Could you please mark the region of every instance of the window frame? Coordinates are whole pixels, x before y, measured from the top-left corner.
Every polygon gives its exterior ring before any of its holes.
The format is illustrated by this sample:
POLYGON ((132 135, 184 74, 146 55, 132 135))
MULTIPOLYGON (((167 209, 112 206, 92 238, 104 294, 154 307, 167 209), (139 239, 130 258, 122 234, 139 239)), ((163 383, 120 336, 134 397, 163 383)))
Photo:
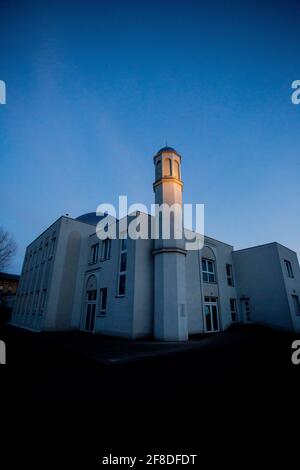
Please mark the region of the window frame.
POLYGON ((56 232, 54 232, 51 238, 51 241, 49 251, 48 259, 52 259, 54 255, 56 246, 56 241, 57 237, 56 236, 56 232))
POLYGON ((291 261, 285 259, 284 261, 287 273, 287 276, 290 278, 294 278, 294 274, 293 272, 292 265, 291 261))
POLYGON ((43 251, 42 262, 45 262, 48 258, 49 242, 49 237, 47 237, 45 241, 44 247, 43 251))
POLYGON ((119 266, 118 279, 117 292, 117 296, 120 297, 125 297, 126 293, 126 282, 127 274, 128 258, 127 253, 128 255, 127 239, 121 239, 120 244, 120 249, 119 266), (123 277, 125 278, 124 283, 124 292, 120 294, 120 285, 121 285, 120 281, 123 277), (123 256, 127 257, 126 258, 125 265, 125 270, 121 270, 122 260, 123 256))
POLYGON ((91 246, 90 257, 89 265, 90 264, 97 264, 99 255, 99 243, 96 243, 91 246))
POLYGON ((108 291, 107 287, 102 287, 104 288, 100 288, 99 311, 99 316, 103 317, 104 316, 106 315, 107 309, 107 295, 108 291), (105 306, 104 308, 102 304, 103 302, 103 297, 105 291, 105 306))
POLYGON ((101 261, 104 261, 110 259, 111 255, 111 240, 110 238, 106 238, 106 239, 102 241, 101 257, 101 261))
POLYGON ((226 270, 227 282, 228 286, 233 287, 234 287, 233 267, 232 264, 227 263, 226 266, 226 270), (228 268, 229 270, 229 275, 228 272, 228 268))
POLYGON ((202 257, 201 259, 201 263, 202 277, 203 282, 208 283, 214 284, 217 283, 216 270, 216 268, 215 261, 211 259, 202 257), (208 268, 208 263, 211 263, 213 268, 213 271, 209 271, 208 268), (206 265, 206 269, 203 269, 203 263, 207 264, 206 265), (210 277, 208 276, 213 276, 213 279, 215 280, 210 280, 210 277), (206 281, 205 276, 207 276, 207 280, 206 281))

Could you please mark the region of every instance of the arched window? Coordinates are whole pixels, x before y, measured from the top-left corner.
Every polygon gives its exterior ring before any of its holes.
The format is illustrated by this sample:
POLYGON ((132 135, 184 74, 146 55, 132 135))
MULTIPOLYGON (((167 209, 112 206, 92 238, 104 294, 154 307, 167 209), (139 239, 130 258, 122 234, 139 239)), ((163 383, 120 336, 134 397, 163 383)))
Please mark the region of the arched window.
POLYGON ((179 163, 180 162, 176 161, 174 163, 174 174, 175 178, 181 179, 180 178, 180 170, 179 163))
POLYGON ((95 275, 90 275, 87 281, 86 288, 87 291, 97 290, 97 280, 95 275))
POLYGON ((161 169, 161 160, 159 160, 156 165, 156 180, 159 180, 160 179, 162 175, 161 172, 162 174, 161 169))
POLYGON ((171 159, 168 158, 164 160, 164 176, 171 176, 172 174, 172 163, 171 159))

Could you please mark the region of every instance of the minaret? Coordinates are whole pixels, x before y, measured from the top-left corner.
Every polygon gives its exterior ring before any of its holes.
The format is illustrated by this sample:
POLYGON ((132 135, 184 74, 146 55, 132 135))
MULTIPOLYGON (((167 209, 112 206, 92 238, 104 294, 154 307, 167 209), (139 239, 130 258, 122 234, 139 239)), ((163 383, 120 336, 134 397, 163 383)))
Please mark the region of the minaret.
MULTIPOLYGON (((179 239, 175 239, 174 234, 174 219, 171 217, 171 235, 169 239, 163 239, 160 229, 159 238, 155 240, 155 248, 153 252, 154 258, 154 273, 155 277, 154 286, 154 335, 156 339, 168 341, 184 341, 188 339, 187 313, 186 302, 186 257, 185 244, 183 238, 179 239)), ((155 181, 153 185, 155 196, 155 203, 158 205, 165 204, 169 206, 177 203, 182 210, 182 196, 183 184, 181 178, 181 156, 172 147, 164 147, 154 156, 155 174, 155 181)))

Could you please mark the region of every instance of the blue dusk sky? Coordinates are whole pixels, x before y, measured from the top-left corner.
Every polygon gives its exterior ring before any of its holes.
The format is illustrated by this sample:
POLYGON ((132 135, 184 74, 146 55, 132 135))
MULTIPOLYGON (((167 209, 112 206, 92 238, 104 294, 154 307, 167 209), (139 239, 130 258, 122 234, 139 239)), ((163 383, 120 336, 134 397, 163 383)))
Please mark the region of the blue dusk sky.
POLYGON ((62 214, 68 213, 73 217, 92 211, 102 202, 118 203, 118 195, 128 195, 129 203, 140 202, 149 206, 154 198, 152 186, 154 177, 153 154, 167 142, 182 154, 182 172, 184 183, 184 203, 205 203, 205 233, 240 248, 277 241, 300 253, 300 220, 299 213, 300 191, 300 107, 291 103, 291 82, 300 78, 300 2, 226 1, 81 1, 18 1, 0 0, 0 77, 7 85, 7 105, 0 105, 0 224, 15 236, 18 246, 17 255, 8 270, 16 273, 20 271, 26 245, 62 214))

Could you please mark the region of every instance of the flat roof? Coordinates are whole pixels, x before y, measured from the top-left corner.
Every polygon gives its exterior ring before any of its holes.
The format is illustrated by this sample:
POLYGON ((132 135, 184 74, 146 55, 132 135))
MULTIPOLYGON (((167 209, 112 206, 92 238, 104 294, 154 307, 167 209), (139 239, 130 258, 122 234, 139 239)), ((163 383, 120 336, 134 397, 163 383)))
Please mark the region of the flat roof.
POLYGON ((281 244, 281 243, 274 241, 276 242, 271 242, 263 244, 257 245, 251 247, 241 248, 243 249, 234 250, 234 252, 238 252, 247 250, 251 250, 259 248, 267 247, 268 246, 275 245, 280 246, 292 252, 297 255, 297 253, 293 250, 286 246, 281 244))

